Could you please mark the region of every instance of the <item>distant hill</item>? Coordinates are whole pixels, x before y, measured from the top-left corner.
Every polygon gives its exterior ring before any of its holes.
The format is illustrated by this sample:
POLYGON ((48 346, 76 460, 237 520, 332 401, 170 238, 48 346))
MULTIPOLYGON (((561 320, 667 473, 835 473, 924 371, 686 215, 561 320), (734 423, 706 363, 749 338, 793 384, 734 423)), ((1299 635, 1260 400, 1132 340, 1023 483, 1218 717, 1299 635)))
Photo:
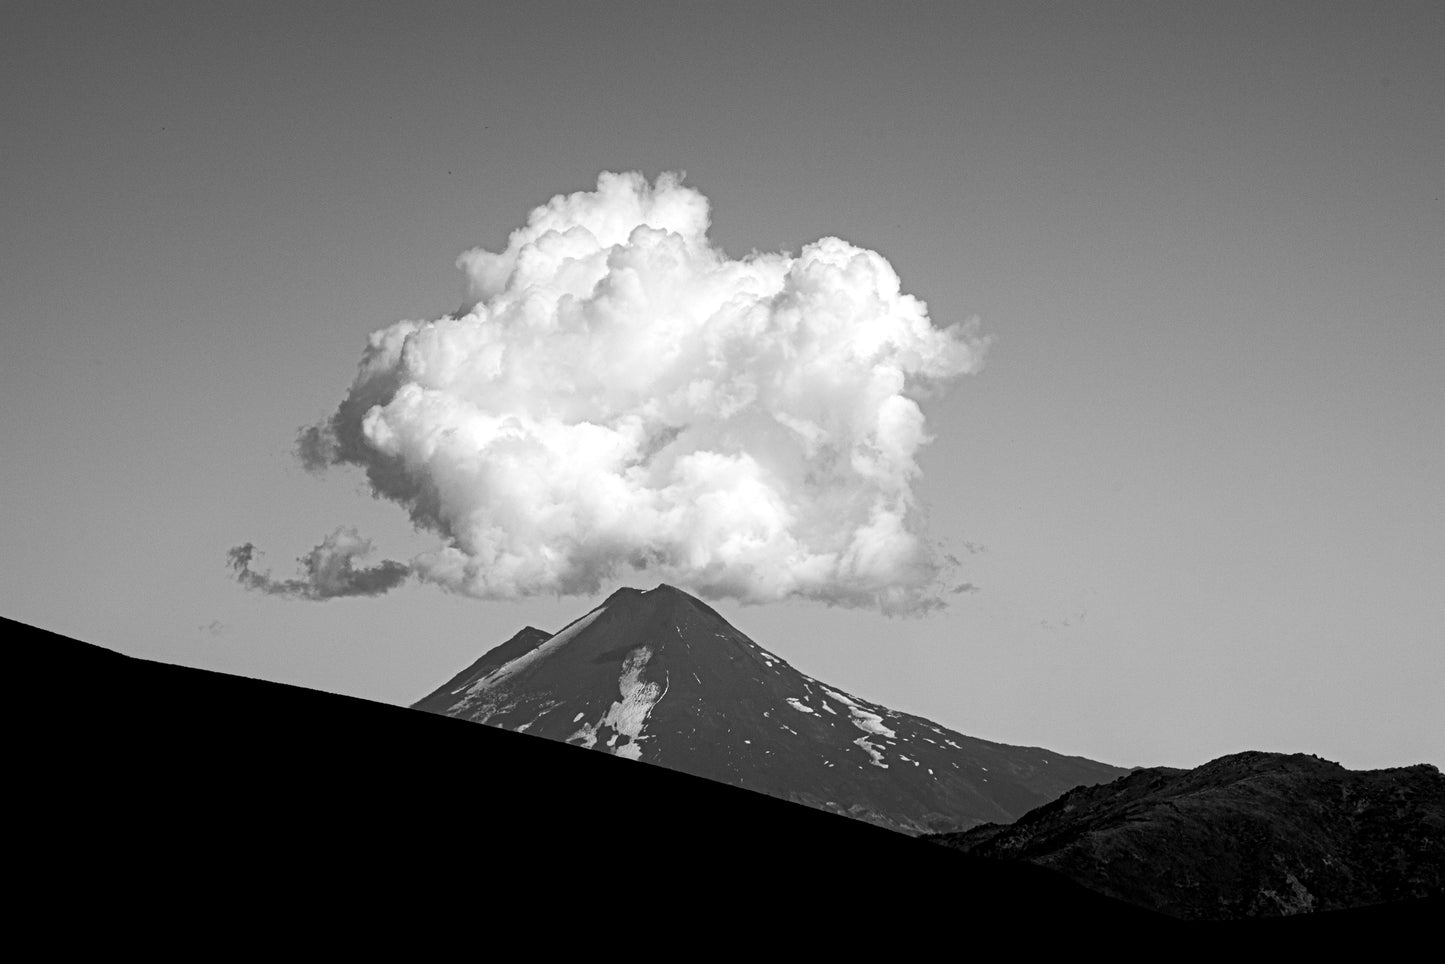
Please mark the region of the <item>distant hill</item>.
POLYGON ((1105 785, 1081 787, 1007 825, 992 825, 930 839, 965 853, 1025 863, 1055 871, 1099 893, 1182 919, 1227 919, 1291 915, 1445 896, 1445 777, 1432 765, 1355 772, 1312 755, 1247 752, 1223 757, 1191 770, 1143 768, 1105 785))

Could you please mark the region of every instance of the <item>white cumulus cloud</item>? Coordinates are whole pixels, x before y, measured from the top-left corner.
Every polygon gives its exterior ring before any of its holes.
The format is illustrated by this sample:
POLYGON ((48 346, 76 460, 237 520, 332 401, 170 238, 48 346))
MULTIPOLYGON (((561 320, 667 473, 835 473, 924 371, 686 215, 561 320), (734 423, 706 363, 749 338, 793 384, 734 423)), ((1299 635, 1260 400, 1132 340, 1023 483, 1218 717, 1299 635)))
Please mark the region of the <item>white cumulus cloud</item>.
POLYGON ((710 597, 760 602, 796 597, 910 613, 939 604, 942 562, 920 531, 913 490, 919 450, 931 439, 916 396, 921 387, 979 369, 985 344, 973 323, 937 328, 882 255, 830 236, 798 251, 731 258, 708 240, 709 201, 674 175, 603 174, 594 190, 560 196, 533 211, 500 252, 469 250, 458 261, 468 277, 473 307, 436 320, 399 322, 372 334, 347 398, 328 421, 303 433, 298 450, 310 467, 344 463, 365 467, 376 495, 404 504, 416 524, 439 535, 444 544, 408 564, 420 579, 481 598, 596 593, 607 583, 642 570, 710 597))

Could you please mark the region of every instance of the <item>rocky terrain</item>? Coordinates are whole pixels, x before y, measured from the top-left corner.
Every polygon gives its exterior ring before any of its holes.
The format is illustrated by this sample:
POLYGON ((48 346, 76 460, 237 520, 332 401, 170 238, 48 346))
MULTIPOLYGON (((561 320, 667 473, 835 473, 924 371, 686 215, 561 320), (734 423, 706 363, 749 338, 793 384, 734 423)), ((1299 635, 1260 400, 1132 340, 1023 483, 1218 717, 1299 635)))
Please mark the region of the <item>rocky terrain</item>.
POLYGON ((1078 788, 1008 825, 996 824, 928 839, 973 855, 1024 862, 1058 872, 1096 892, 1175 917, 1201 920, 1270 917, 1349 908, 1445 896, 1445 776, 1429 764, 1358 772, 1310 755, 1246 752, 1220 758, 1192 770, 1141 768, 1108 784, 1078 788))

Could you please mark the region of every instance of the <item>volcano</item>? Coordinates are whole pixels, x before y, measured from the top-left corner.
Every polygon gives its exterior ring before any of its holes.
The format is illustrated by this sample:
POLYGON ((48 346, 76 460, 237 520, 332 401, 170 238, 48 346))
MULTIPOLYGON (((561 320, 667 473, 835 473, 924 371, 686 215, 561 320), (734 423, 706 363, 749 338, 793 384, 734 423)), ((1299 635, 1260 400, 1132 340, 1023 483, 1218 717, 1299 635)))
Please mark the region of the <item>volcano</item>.
POLYGON ((921 717, 892 710, 812 678, 754 642, 699 599, 664 584, 651 591, 623 588, 554 635, 528 626, 413 705, 415 709, 513 730, 674 769, 912 834, 960 831, 985 823, 1006 823, 1076 787, 1109 782, 1129 770, 1040 748, 1012 746, 969 737, 921 717))

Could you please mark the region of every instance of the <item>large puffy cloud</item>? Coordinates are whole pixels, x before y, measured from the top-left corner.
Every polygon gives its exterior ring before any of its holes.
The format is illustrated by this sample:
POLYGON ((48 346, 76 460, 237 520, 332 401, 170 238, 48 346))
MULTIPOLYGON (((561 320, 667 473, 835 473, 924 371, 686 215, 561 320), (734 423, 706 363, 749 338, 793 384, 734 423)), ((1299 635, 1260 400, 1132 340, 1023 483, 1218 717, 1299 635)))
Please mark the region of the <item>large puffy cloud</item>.
POLYGON ((652 186, 639 174, 602 174, 595 190, 557 197, 533 211, 500 252, 468 251, 458 261, 468 276, 472 308, 436 320, 400 322, 372 334, 349 393, 329 421, 303 432, 297 448, 308 468, 345 463, 364 467, 376 494, 406 506, 414 523, 441 536, 444 545, 410 563, 421 579, 482 598, 597 592, 607 583, 641 569, 710 597, 761 602, 795 596, 906 613, 938 605, 943 564, 921 532, 912 487, 918 475, 917 454, 931 440, 916 396, 920 388, 978 369, 984 346, 974 323, 938 328, 881 255, 830 236, 806 246, 797 255, 758 253, 734 260, 709 242, 707 198, 666 174, 652 186))

